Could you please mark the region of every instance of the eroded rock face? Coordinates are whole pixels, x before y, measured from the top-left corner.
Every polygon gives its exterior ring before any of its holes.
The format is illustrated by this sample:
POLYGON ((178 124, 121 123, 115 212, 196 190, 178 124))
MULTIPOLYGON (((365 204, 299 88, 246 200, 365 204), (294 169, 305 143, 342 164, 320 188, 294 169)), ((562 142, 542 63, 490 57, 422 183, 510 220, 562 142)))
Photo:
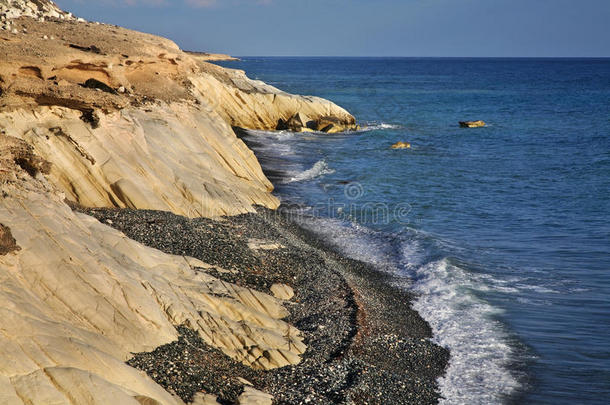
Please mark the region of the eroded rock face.
POLYGON ((16 241, 12 235, 10 229, 2 224, 0 224, 0 256, 5 255, 12 252, 17 251, 21 249, 16 243, 16 241))
POLYGON ((347 111, 327 100, 288 94, 258 81, 251 80, 241 71, 226 69, 202 61, 200 57, 185 53, 169 40, 102 24, 41 22, 29 19, 19 19, 27 32, 0 42, 0 129, 32 146, 37 154, 53 164, 49 179, 63 191, 68 199, 88 207, 123 207, 165 210, 190 217, 232 215, 253 211, 254 204, 274 209, 280 203, 271 193, 272 185, 265 177, 254 155, 233 133, 231 126, 255 129, 275 129, 279 120, 298 116, 303 130, 310 130, 306 125, 333 132, 353 126, 355 120, 347 111))
POLYGON ((4 16, 7 19, 17 18, 22 16, 36 18, 48 18, 69 19, 73 18, 71 14, 63 11, 56 6, 53 1, 45 0, 0 0, 0 16, 4 16))
POLYGON ((20 139, 2 134, 0 134, 0 182, 15 181, 25 172, 30 176, 34 177, 39 173, 47 174, 50 172, 51 164, 34 153, 32 146, 20 139))
POLYGON ((63 191, 68 199, 88 207, 122 207, 171 211, 188 217, 231 215, 252 211, 253 203, 275 209, 280 202, 269 192, 274 188, 264 175, 254 155, 223 121, 212 110, 181 104, 151 106, 148 112, 135 108, 128 108, 118 113, 98 115, 99 123, 96 130, 82 120, 80 111, 58 107, 40 107, 34 110, 23 109, 0 113, 0 122, 19 139, 20 145, 27 150, 32 150, 52 164, 48 178, 63 191))
POLYGON ((81 404, 144 403, 181 404, 148 377, 123 363, 134 353, 152 350, 177 338, 175 325, 185 325, 198 332, 207 343, 235 359, 256 368, 267 369, 298 363, 305 348, 298 330, 282 321, 288 313, 279 300, 265 294, 218 280, 206 273, 209 265, 192 258, 168 255, 142 245, 86 215, 74 213, 51 188, 41 180, 30 178, 2 186, 5 198, 0 199, 0 223, 9 228, 21 250, 0 257, 0 329, 0 403, 77 403, 81 404))

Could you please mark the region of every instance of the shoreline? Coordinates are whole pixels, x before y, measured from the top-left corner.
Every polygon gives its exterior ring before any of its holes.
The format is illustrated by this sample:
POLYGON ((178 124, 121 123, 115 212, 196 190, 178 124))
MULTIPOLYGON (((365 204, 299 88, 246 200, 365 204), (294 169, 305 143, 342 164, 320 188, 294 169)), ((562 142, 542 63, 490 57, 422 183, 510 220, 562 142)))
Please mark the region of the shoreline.
POLYGON ((134 240, 167 253, 195 257, 223 270, 205 270, 210 274, 225 281, 267 292, 273 283, 284 283, 293 287, 296 296, 285 304, 290 313, 286 320, 303 332, 307 349, 300 364, 267 371, 254 370, 231 359, 207 345, 188 328, 179 327, 180 339, 149 353, 136 354, 127 364, 146 372, 158 383, 187 401, 199 390, 218 396, 221 403, 232 403, 240 395, 243 384, 237 377, 247 380, 257 389, 272 395, 276 403, 363 403, 436 404, 440 395, 436 381, 446 368, 449 356, 448 351, 430 342, 431 328, 410 305, 413 297, 407 292, 391 285, 387 275, 367 264, 344 257, 318 237, 289 220, 279 212, 258 207, 256 214, 247 214, 215 220, 202 218, 190 219, 165 212, 122 209, 78 209, 121 231, 134 240), (282 245, 275 249, 251 249, 253 239, 282 245))

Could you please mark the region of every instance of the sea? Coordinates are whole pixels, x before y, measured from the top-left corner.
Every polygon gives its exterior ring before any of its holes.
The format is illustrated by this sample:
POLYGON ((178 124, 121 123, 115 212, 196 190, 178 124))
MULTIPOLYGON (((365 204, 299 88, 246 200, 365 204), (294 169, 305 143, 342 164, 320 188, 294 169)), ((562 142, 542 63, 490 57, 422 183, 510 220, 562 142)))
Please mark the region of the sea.
POLYGON ((415 294, 414 308, 431 324, 435 342, 451 350, 450 366, 439 382, 443 404, 610 404, 610 59, 380 58, 289 58, 243 57, 241 61, 219 63, 226 67, 244 69, 251 78, 262 80, 288 92, 327 98, 349 110, 363 127, 359 131, 337 134, 250 131, 243 137, 260 159, 286 209, 297 221, 326 239, 345 254, 373 264, 395 276, 392 281, 415 294), (467 120, 484 120, 487 127, 464 129, 457 122, 467 120), (411 149, 396 150, 389 147, 399 141, 411 143, 411 149))

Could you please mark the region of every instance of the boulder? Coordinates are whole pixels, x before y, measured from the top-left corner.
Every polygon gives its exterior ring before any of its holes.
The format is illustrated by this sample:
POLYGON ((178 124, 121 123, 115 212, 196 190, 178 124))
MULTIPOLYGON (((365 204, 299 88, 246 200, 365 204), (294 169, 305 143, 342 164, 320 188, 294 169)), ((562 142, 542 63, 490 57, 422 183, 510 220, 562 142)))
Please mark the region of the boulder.
POLYGON ((481 120, 476 120, 478 121, 460 121, 459 123, 461 128, 471 128, 482 127, 486 126, 486 123, 485 122, 481 120))
POLYGON ((297 113, 291 117, 286 123, 286 129, 295 132, 303 132, 304 129, 308 129, 307 125, 311 120, 305 115, 301 113, 297 113))
POLYGON ((274 297, 284 300, 289 300, 294 297, 294 290, 289 286, 285 284, 281 284, 277 283, 279 284, 273 284, 270 289, 274 297))
POLYGON ((336 117, 329 116, 325 116, 315 121, 308 123, 308 127, 316 131, 328 133, 337 133, 352 130, 358 130, 360 127, 353 122, 346 122, 336 117))
POLYGON ((391 146, 391 149, 409 149, 411 148, 411 144, 407 142, 405 142, 399 141, 391 146))

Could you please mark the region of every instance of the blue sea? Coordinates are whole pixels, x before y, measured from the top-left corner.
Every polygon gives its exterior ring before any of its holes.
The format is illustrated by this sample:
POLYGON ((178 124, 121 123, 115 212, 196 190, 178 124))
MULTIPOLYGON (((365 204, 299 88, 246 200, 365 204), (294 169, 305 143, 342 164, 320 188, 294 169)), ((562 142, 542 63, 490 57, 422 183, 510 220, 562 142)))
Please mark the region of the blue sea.
POLYGON ((222 62, 223 66, 247 70, 248 75, 292 93, 313 95, 331 99, 354 114, 363 127, 360 131, 337 135, 252 131, 246 137, 275 185, 277 194, 302 224, 328 239, 346 254, 371 263, 394 275, 395 282, 417 294, 414 306, 433 328, 435 342, 452 350, 448 373, 438 381, 446 404, 534 403, 539 404, 607 404, 610 400, 610 59, 438 59, 416 58, 270 58, 248 57, 239 62, 222 62), (461 129, 457 121, 481 119, 488 124, 485 128, 461 129), (410 142, 412 149, 392 150, 389 146, 398 141, 410 142))

